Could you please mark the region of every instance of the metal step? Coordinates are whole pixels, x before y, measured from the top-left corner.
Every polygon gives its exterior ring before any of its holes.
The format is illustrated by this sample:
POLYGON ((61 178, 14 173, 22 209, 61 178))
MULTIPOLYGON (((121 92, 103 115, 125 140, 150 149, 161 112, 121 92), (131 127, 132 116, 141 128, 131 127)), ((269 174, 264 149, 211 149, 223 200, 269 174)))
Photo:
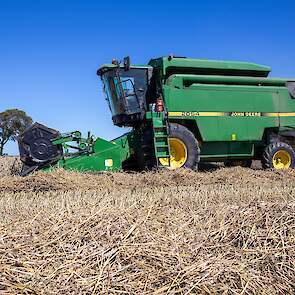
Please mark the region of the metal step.
POLYGON ((169 158, 170 157, 170 153, 167 151, 163 151, 161 152, 157 152, 157 158, 169 158))
POLYGON ((169 145, 166 143, 161 143, 163 144, 159 143, 156 143, 156 148, 169 148, 169 145))
POLYGON ((152 118, 153 129, 154 137, 154 143, 155 155, 157 160, 157 164, 158 166, 162 166, 162 165, 159 160, 161 158, 169 158, 170 160, 170 149, 168 137, 168 130, 166 122, 165 114, 164 113, 160 113, 152 112, 151 116, 152 118))

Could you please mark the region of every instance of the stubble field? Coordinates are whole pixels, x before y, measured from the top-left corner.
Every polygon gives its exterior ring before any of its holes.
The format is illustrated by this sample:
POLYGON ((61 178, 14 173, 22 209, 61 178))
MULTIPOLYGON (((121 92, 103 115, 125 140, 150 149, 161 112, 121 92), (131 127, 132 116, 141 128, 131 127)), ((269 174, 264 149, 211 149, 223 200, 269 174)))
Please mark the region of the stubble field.
POLYGON ((182 170, 141 173, 103 173, 98 175, 60 171, 45 174, 40 172, 23 178, 16 176, 20 164, 12 158, 1 158, 0 166, 0 294, 295 294, 295 170, 275 172, 240 168, 220 168, 210 172, 195 172, 182 170))

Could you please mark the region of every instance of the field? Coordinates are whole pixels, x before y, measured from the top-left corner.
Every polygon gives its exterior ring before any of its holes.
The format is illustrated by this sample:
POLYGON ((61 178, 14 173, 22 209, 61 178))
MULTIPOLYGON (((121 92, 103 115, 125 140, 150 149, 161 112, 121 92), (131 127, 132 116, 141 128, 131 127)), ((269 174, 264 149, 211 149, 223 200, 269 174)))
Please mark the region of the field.
POLYGON ((295 294, 295 170, 277 172, 238 168, 222 168, 205 172, 196 172, 181 170, 174 172, 168 171, 141 173, 103 173, 99 175, 61 171, 46 174, 39 172, 24 178, 14 175, 19 168, 19 162, 11 158, 1 158, 0 166, 0 294, 295 294))

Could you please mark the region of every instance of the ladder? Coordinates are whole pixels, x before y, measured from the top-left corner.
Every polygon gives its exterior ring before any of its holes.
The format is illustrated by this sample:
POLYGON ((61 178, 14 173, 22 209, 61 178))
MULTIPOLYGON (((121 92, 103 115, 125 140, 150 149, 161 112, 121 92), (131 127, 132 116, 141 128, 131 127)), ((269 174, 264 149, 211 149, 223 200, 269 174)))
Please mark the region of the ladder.
POLYGON ((165 167, 170 166, 170 149, 168 137, 169 135, 169 126, 168 126, 166 117, 164 112, 152 112, 151 115, 152 119, 152 123, 154 138, 154 148, 157 165, 159 167, 165 167), (164 159, 161 161, 160 163, 160 159, 164 159))

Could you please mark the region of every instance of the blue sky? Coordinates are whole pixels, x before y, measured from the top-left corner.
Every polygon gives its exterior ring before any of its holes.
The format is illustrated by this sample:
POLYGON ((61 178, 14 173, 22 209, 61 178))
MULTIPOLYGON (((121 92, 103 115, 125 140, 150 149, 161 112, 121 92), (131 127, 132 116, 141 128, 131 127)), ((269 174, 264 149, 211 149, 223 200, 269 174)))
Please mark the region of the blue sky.
MULTIPOLYGON (((77 130, 84 132, 91 130, 95 135, 109 139, 124 133, 124 129, 112 126, 111 116, 104 98, 101 85, 96 73, 97 68, 103 63, 110 62, 113 57, 121 58, 130 54, 132 63, 147 63, 150 58, 171 54, 200 58, 249 61, 270 65, 273 69, 272 76, 295 77, 295 28, 294 21, 295 1, 266 1, 262 0, 258 1, 137 1, 43 0, 0 0, 0 111, 10 108, 19 108, 24 110, 35 120, 63 132, 77 130)), ((11 154, 18 154, 17 145, 10 142, 5 151, 11 154)))

